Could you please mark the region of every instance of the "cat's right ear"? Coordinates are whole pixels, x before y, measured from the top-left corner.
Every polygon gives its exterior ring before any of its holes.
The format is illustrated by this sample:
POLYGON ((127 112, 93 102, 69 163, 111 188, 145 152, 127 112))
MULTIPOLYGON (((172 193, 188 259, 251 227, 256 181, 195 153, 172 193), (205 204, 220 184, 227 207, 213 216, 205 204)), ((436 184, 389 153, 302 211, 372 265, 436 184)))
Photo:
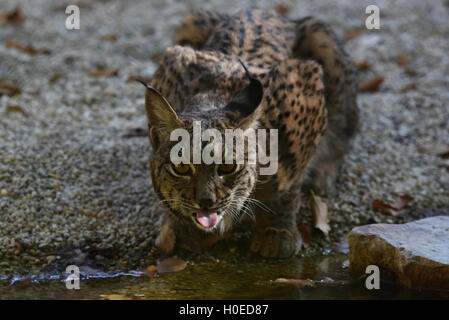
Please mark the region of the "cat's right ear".
POLYGON ((154 149, 157 149, 162 139, 168 139, 172 130, 182 127, 183 123, 179 118, 169 103, 159 92, 144 81, 140 79, 135 79, 146 87, 145 104, 148 123, 150 140, 154 149))

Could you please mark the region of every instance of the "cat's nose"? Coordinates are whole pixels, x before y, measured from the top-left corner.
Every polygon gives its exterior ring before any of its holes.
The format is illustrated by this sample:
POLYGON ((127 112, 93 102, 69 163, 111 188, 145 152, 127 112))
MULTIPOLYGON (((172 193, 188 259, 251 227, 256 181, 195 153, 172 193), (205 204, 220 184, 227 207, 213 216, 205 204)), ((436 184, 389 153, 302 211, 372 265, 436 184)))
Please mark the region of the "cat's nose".
POLYGON ((206 211, 212 207, 214 203, 214 199, 213 199, 210 197, 202 197, 204 198, 200 198, 198 202, 201 209, 206 211))

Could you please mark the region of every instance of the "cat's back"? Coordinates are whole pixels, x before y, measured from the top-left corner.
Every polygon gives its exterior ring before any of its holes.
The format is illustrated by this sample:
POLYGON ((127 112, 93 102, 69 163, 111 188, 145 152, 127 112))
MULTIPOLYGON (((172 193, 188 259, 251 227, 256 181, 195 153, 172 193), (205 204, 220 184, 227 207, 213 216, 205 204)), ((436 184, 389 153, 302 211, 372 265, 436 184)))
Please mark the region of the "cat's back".
POLYGON ((294 42, 295 26, 294 22, 272 10, 251 9, 247 9, 230 16, 215 27, 201 50, 214 51, 224 54, 238 57, 250 64, 260 68, 266 68, 284 59, 288 58, 292 50, 292 46, 294 42))

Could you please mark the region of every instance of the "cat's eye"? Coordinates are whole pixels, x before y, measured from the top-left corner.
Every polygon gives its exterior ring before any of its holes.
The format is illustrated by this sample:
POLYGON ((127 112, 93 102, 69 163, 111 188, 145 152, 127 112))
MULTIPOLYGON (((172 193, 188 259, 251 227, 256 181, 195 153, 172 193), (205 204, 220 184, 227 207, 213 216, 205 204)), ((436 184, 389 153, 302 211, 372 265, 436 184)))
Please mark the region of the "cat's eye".
POLYGON ((180 175, 185 175, 189 174, 191 170, 190 165, 186 164, 185 164, 179 163, 181 164, 173 165, 172 165, 174 172, 180 175))
POLYGON ((218 174, 221 175, 225 175, 230 174, 236 171, 237 167, 237 165, 235 164, 220 164, 217 169, 218 174))

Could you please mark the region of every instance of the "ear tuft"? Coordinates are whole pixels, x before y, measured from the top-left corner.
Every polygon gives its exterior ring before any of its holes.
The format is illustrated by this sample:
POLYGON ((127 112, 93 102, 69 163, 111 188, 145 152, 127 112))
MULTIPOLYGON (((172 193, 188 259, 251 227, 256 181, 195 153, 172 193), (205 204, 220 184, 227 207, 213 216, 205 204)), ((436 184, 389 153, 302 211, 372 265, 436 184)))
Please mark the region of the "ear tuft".
POLYGON ((135 79, 140 83, 146 87, 146 95, 145 104, 148 123, 149 127, 150 137, 153 146, 157 148, 158 142, 166 136, 170 135, 171 131, 182 126, 183 122, 179 118, 176 113, 165 98, 154 88, 141 79, 135 79))

